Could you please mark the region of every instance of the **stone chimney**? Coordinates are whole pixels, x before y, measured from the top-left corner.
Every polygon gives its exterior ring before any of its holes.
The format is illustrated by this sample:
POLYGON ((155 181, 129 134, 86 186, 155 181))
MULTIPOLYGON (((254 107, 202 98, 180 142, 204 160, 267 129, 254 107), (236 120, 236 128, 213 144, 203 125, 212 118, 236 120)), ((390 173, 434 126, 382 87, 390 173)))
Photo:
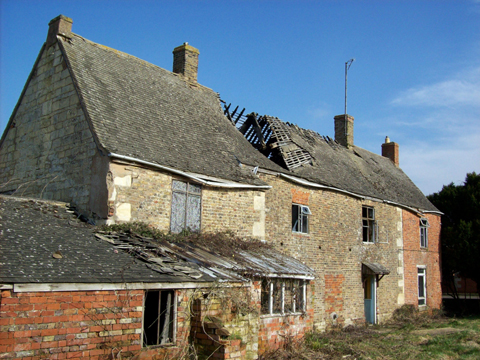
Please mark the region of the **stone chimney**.
POLYGON ((68 36, 71 32, 73 20, 72 19, 62 15, 60 15, 53 19, 49 23, 49 28, 46 43, 47 48, 54 44, 57 40, 56 36, 59 34, 68 36))
POLYGON ((399 146, 396 142, 391 142, 388 136, 385 138, 385 142, 386 143, 382 144, 382 156, 389 158, 395 165, 397 167, 399 167, 399 146))
POLYGON ((354 145, 354 131, 353 133, 354 118, 347 114, 341 114, 343 115, 338 115, 334 117, 335 125, 335 140, 342 145, 348 148, 354 145))
POLYGON ((173 59, 173 72, 182 75, 187 79, 193 82, 197 82, 198 62, 199 50, 191 46, 186 42, 182 45, 177 47, 173 50, 174 61, 173 59))

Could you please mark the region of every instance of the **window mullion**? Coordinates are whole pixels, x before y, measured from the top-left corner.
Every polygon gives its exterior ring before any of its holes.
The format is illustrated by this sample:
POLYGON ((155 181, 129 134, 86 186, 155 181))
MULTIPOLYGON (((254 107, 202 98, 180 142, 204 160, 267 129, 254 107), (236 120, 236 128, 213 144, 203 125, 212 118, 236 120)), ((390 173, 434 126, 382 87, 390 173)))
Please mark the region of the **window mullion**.
POLYGON ((273 298, 274 294, 273 293, 274 289, 274 285, 272 280, 269 285, 270 286, 269 299, 269 313, 270 315, 273 314, 273 298))

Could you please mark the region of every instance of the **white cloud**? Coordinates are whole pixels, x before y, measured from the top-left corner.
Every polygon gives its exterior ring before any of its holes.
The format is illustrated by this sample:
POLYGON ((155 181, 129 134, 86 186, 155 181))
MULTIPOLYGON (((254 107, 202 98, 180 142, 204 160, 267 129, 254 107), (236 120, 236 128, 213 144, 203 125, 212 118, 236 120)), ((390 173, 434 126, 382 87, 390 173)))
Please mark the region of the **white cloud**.
POLYGON ((480 139, 480 133, 466 134, 464 137, 452 138, 450 142, 445 139, 436 143, 431 142, 425 143, 417 141, 405 144, 401 147, 400 162, 400 166, 418 187, 427 195, 441 190, 443 185, 446 185, 452 182, 459 184, 463 182, 467 173, 475 171, 478 173, 480 169, 480 153, 479 149, 480 139))
POLYGON ((457 183, 464 181, 466 173, 474 171, 480 172, 480 67, 472 70, 461 72, 451 78, 433 84, 414 87, 403 92, 390 103, 393 116, 389 124, 391 133, 396 135, 400 144, 400 166, 421 190, 427 195, 441 190, 442 186, 452 182, 457 183))
POLYGON ((456 78, 447 80, 430 85, 412 88, 405 91, 391 102, 392 105, 401 106, 425 106, 436 107, 465 106, 480 107, 480 67, 473 70, 457 75, 456 78))

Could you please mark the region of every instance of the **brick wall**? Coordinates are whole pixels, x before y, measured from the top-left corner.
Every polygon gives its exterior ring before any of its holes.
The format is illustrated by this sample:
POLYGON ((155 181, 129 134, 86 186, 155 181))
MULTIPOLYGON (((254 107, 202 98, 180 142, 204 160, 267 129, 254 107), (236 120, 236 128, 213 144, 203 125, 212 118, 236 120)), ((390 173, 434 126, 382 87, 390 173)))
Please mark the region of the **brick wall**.
POLYGON ((441 283, 440 250, 440 239, 441 219, 440 215, 430 214, 423 215, 428 219, 430 226, 428 229, 428 248, 420 248, 420 216, 404 209, 403 215, 404 251, 403 255, 405 267, 405 303, 418 306, 418 281, 417 266, 426 266, 426 277, 427 306, 430 308, 440 309, 442 300, 441 283))
MULTIPOLYGON (((261 315, 259 321, 259 327, 258 342, 259 354, 263 354, 265 351, 275 349, 281 347, 290 340, 297 340, 303 337, 307 331, 313 331, 314 314, 313 301, 315 294, 310 282, 307 286, 306 313, 301 315, 261 315)), ((257 286, 259 289, 260 285, 258 282, 257 286)))
POLYGON ((315 319, 314 324, 316 328, 323 329, 333 324, 330 314, 334 311, 338 317, 337 322, 347 325, 365 321, 363 302, 364 298, 361 272, 362 262, 378 262, 390 270, 390 274, 383 277, 377 290, 377 316, 380 322, 390 316, 394 309, 403 303, 403 265, 399 254, 402 244, 401 210, 393 206, 378 202, 366 201, 339 193, 300 186, 273 175, 261 174, 261 178, 273 187, 266 194, 265 206, 266 218, 266 238, 277 249, 304 262, 316 271, 316 279, 312 284, 315 288, 314 315, 315 319), (364 244, 362 240, 362 205, 374 206, 379 225, 379 244, 364 244), (313 214, 309 216, 309 234, 292 233, 291 221, 292 202, 307 204, 313 214))
POLYGON ((8 184, 2 187, 2 191, 16 190, 15 195, 57 200, 75 203, 82 212, 89 212, 92 170, 92 160, 97 152, 92 135, 75 91, 70 75, 57 44, 43 52, 22 98, 12 124, 0 149, 0 184, 8 184))
POLYGON ((261 303, 261 281, 254 281, 252 287, 246 287, 226 289, 217 288, 194 301, 193 309, 192 336, 200 353, 213 356, 211 358, 255 359, 266 351, 281 347, 290 339, 299 339, 308 331, 313 330, 313 288, 307 284, 307 305, 305 314, 287 315, 260 315, 261 303), (219 336, 216 331, 220 328, 226 328, 232 336, 227 337, 219 336))
POLYGON ((176 292, 180 302, 178 307, 177 324, 177 346, 170 347, 142 348, 141 341, 144 291, 140 290, 120 291, 81 291, 16 293, 9 291, 1 291, 0 326, 0 352, 2 358, 15 359, 38 359, 42 358, 57 359, 111 359, 112 353, 116 355, 121 351, 122 358, 129 358, 135 355, 139 358, 162 358, 181 354, 187 351, 190 322, 187 312, 190 293, 184 290, 176 292))
MULTIPOLYGON (((139 167, 111 163, 107 179, 108 187, 109 218, 110 222, 135 221, 145 221, 162 230, 169 231, 170 227, 172 188, 172 179, 188 181, 177 176, 173 177, 169 174, 139 167)), ((201 229, 208 232, 233 231, 239 236, 265 238, 265 193, 261 191, 238 189, 223 189, 202 186, 202 202, 201 229)))

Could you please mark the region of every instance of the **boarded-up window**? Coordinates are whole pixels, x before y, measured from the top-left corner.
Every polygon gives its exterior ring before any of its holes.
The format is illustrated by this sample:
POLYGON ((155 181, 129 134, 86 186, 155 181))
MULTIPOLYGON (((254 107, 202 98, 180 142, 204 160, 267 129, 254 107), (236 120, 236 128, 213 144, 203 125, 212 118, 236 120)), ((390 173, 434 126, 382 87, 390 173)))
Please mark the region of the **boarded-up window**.
POLYGON ((173 180, 172 187, 172 202, 171 225, 170 230, 174 233, 178 233, 186 229, 192 231, 200 231, 201 205, 201 185, 194 184, 177 180, 173 180))

